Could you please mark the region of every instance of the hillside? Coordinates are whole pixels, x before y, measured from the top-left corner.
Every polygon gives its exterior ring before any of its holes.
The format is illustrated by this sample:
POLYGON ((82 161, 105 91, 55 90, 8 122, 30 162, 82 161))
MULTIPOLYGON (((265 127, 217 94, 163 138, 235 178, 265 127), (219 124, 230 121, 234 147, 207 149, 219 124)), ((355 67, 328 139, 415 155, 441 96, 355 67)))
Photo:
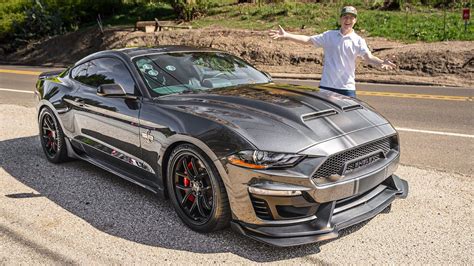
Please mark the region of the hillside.
MULTIPOLYGON (((309 45, 302 45, 283 40, 274 41, 268 37, 266 31, 239 30, 214 27, 209 27, 201 29, 168 31, 149 33, 134 31, 130 28, 116 27, 107 28, 102 34, 97 28, 82 29, 78 31, 38 42, 5 57, 4 63, 36 65, 68 65, 89 54, 101 50, 127 47, 164 45, 175 44, 211 47, 224 50, 241 57, 254 64, 258 67, 271 73, 286 73, 309 74, 316 79, 321 72, 323 58, 322 49, 316 49, 309 45)), ((376 81, 429 84, 452 86, 465 86, 474 87, 474 41, 463 41, 404 44, 380 38, 367 38, 367 42, 374 54, 382 58, 389 57, 397 64, 397 69, 393 71, 383 71, 375 69, 360 62, 357 67, 357 79, 365 81, 376 81)))

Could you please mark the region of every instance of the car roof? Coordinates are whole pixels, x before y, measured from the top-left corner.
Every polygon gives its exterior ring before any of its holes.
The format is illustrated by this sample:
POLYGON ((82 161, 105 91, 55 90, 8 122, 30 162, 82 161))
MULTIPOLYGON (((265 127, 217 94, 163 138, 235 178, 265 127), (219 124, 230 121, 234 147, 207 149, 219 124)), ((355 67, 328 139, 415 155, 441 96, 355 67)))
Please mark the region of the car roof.
POLYGON ((181 52, 199 52, 208 51, 223 52, 216 49, 205 47, 181 46, 183 45, 167 45, 167 46, 147 47, 128 48, 120 49, 116 50, 124 53, 131 58, 138 56, 150 54, 166 53, 181 52))
POLYGON ((217 49, 205 47, 198 47, 178 45, 165 45, 167 46, 145 47, 126 48, 111 50, 106 50, 94 53, 78 61, 75 65, 77 65, 95 58, 109 55, 114 55, 125 59, 126 58, 131 59, 135 57, 144 55, 153 54, 169 53, 180 52, 203 52, 207 51, 218 52, 224 52, 217 49))

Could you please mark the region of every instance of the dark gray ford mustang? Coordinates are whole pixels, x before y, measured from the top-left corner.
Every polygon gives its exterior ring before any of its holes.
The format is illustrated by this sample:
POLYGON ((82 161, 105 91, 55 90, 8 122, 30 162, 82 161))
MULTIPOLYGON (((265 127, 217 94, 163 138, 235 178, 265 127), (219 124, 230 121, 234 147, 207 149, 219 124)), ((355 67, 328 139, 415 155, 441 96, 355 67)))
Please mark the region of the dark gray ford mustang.
POLYGON ((75 157, 85 160, 171 200, 176 212, 186 225, 199 232, 209 232, 230 226, 235 230, 256 240, 279 246, 292 246, 336 238, 340 230, 370 218, 387 208, 396 197, 405 198, 408 192, 408 183, 393 174, 397 167, 400 153, 398 134, 389 122, 363 102, 316 88, 291 85, 273 84, 268 74, 259 71, 244 61, 222 51, 179 46, 168 46, 151 49, 139 48, 99 52, 86 57, 64 72, 47 72, 40 75, 36 88, 38 115, 41 145, 49 161, 59 163, 75 157))

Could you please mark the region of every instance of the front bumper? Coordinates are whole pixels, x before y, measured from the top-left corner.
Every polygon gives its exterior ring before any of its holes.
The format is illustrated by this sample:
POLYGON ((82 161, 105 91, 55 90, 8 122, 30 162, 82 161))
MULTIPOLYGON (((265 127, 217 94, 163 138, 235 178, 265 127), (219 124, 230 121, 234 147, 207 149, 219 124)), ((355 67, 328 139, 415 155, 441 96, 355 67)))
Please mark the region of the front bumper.
POLYGON ((220 163, 223 167, 220 172, 225 184, 233 216, 232 228, 241 233, 257 240, 277 246, 291 246, 321 241, 337 237, 339 230, 371 218, 386 208, 396 198, 405 198, 408 192, 408 183, 393 174, 398 166, 400 155, 396 131, 387 124, 358 131, 320 143, 299 153, 308 156, 293 168, 254 170, 232 165, 223 158, 220 163), (332 167, 326 176, 318 172, 325 164, 332 167), (354 170, 346 171, 354 162, 361 166, 354 170), (373 154, 379 154, 376 159, 372 160, 373 154), (340 161, 335 161, 330 158, 335 158, 340 161), (383 150, 383 156, 379 151, 383 150))
POLYGON ((341 200, 328 202, 319 205, 315 216, 308 220, 303 220, 288 224, 250 224, 239 221, 232 222, 232 228, 242 234, 259 241, 269 244, 283 247, 300 245, 337 238, 340 230, 369 219, 375 216, 389 206, 395 198, 405 198, 408 193, 408 183, 395 175, 391 175, 379 185, 360 195, 341 200))

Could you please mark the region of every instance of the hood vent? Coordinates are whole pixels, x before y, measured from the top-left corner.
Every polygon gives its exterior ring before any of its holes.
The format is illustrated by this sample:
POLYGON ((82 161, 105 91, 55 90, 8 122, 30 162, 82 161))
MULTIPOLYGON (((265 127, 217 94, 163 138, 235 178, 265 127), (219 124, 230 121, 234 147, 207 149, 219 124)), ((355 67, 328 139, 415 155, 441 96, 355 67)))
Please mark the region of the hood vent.
POLYGON ((337 111, 333 109, 326 109, 328 110, 324 110, 312 113, 305 114, 301 116, 301 117, 304 123, 305 122, 316 119, 322 117, 333 115, 337 114, 337 111))
POLYGON ((350 111, 358 109, 362 109, 363 107, 359 104, 355 104, 357 105, 353 105, 342 107, 343 112, 344 111, 350 111))

